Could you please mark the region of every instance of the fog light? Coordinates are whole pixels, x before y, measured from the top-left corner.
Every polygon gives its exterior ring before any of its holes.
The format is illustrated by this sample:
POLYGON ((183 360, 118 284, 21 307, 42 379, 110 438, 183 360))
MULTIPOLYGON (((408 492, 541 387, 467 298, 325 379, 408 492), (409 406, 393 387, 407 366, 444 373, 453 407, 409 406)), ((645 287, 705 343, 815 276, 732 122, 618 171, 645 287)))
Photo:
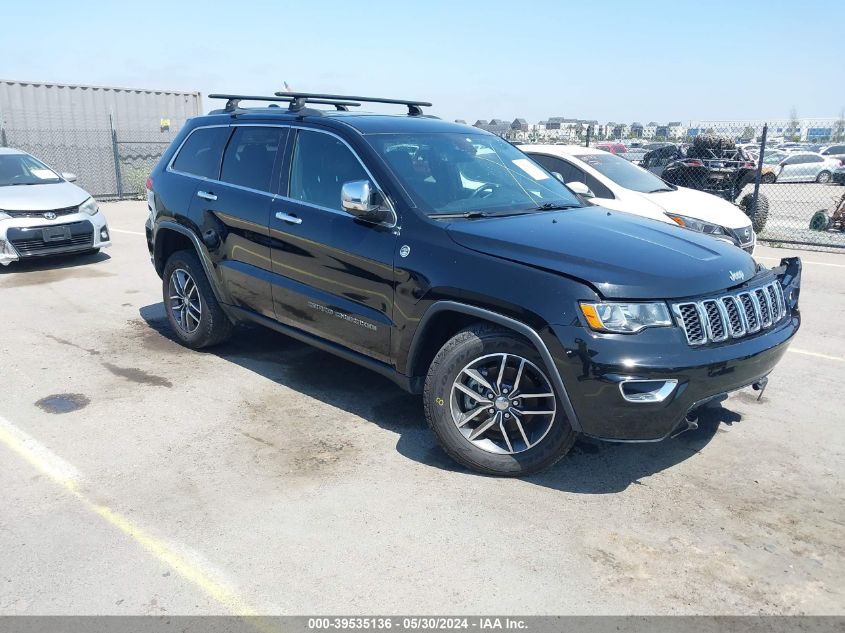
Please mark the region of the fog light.
POLYGON ((103 227, 100 232, 100 237, 102 241, 108 241, 109 239, 109 233, 106 227, 103 227))
POLYGON ((4 240, 0 240, 0 265, 7 265, 13 261, 17 261, 20 257, 10 242, 4 240))
POLYGON ((675 389, 678 383, 677 379, 669 379, 665 380, 630 380, 622 381, 619 385, 621 393, 624 399, 629 402, 644 403, 657 403, 666 400, 672 393, 675 389))

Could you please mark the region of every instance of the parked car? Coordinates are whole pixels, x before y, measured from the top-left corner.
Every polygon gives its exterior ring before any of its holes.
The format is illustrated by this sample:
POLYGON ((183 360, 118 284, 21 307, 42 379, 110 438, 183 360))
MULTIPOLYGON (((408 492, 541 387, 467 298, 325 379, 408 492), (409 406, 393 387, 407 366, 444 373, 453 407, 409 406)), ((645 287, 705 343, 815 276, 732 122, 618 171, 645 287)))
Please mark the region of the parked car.
POLYGON ((585 195, 602 208, 609 208, 683 226, 691 230, 705 233, 753 253, 757 241, 749 219, 737 206, 710 194, 666 183, 650 172, 632 164, 621 157, 597 149, 579 146, 549 145, 522 145, 521 149, 549 171, 560 174, 563 180, 572 190, 585 195))
POLYGON ((643 159, 648 152, 645 148, 633 147, 629 147, 627 152, 620 155, 625 159, 637 165, 641 163, 643 159))
POLYGON ((600 143, 596 145, 597 150, 598 149, 615 154, 624 154, 628 151, 626 146, 621 143, 600 143))
POLYGON ((803 152, 792 152, 781 160, 776 171, 778 183, 801 182, 829 183, 832 179, 833 172, 842 164, 838 159, 828 158, 817 153, 803 152))
POLYGON ((77 177, 70 173, 58 173, 28 153, 10 148, 0 148, 0 265, 7 265, 14 261, 52 255, 90 254, 110 245, 110 237, 105 217, 92 197, 86 191, 73 184, 77 177))
POLYGON ((837 184, 845 185, 845 166, 842 166, 833 171, 832 181, 837 184))
POLYGON ((840 160, 845 165, 845 144, 836 144, 834 145, 830 145, 822 148, 819 153, 826 158, 836 159, 840 160))
POLYGON ((189 348, 205 348, 229 338, 234 322, 259 323, 387 376, 408 391, 422 394, 425 416, 445 451, 464 466, 493 475, 521 475, 551 465, 570 449, 579 433, 620 441, 655 441, 695 426, 699 409, 719 401, 728 392, 751 385, 761 389, 799 328, 800 258, 787 258, 775 270, 759 266, 748 253, 705 235, 631 214, 582 206, 571 191, 520 150, 486 131, 421 115, 425 102, 383 100, 409 108, 407 116, 316 110, 310 100, 334 101, 347 110, 348 96, 278 93, 288 108, 242 108, 244 98, 227 94, 227 108, 188 121, 155 167, 148 182, 148 243, 173 335, 189 348))
POLYGON ((737 148, 733 139, 709 134, 698 134, 689 148, 664 148, 652 151, 644 159, 643 166, 660 176, 666 182, 716 195, 736 204, 752 221, 754 232, 762 232, 768 217, 768 197, 760 192, 755 202, 754 194, 746 191, 746 186, 755 181, 757 172, 757 164, 742 148, 737 148))

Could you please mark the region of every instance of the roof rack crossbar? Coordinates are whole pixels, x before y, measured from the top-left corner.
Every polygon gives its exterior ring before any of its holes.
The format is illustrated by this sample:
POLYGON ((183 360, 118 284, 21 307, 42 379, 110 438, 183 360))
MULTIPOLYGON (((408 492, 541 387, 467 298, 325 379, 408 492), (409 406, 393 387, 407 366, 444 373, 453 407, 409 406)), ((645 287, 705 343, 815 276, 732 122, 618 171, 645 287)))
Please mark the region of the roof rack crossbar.
MULTIPOLYGON (((226 99, 225 111, 232 112, 237 109, 240 101, 263 101, 293 103, 294 97, 285 97, 276 95, 272 96, 225 94, 216 93, 207 95, 212 99, 226 99)), ((335 106, 337 110, 347 111, 349 107, 359 106, 362 104, 352 100, 341 100, 317 98, 307 98, 304 102, 323 105, 331 105, 335 106)))
POLYGON ((320 99, 344 102, 357 102, 380 103, 403 105, 408 108, 408 114, 412 116, 422 116, 421 106, 429 107, 433 104, 424 101, 386 98, 342 95, 311 93, 305 93, 286 91, 280 91, 275 93, 276 96, 281 97, 292 98, 291 104, 288 108, 292 111, 301 110, 306 102, 314 103, 313 99, 320 99))

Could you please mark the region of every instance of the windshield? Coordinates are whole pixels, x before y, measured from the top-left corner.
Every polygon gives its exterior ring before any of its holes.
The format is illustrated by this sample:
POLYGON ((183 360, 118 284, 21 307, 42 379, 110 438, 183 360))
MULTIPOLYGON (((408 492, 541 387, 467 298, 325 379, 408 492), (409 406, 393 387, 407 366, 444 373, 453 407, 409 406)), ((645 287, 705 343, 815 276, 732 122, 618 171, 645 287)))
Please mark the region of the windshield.
POLYGON ((492 215, 545 210, 540 208, 582 206, 574 194, 544 169, 513 146, 498 137, 484 134, 449 133, 430 133, 426 134, 378 134, 365 137, 391 168, 417 206, 431 216, 442 215, 481 213, 492 215))
POLYGON ((662 180, 650 172, 635 165, 620 156, 608 153, 590 154, 575 155, 576 158, 582 161, 614 182, 627 189, 643 193, 651 193, 663 191, 670 191, 674 190, 662 180))
POLYGON ((51 169, 33 157, 26 154, 0 154, 0 186, 29 185, 54 183, 61 182, 61 178, 51 169))

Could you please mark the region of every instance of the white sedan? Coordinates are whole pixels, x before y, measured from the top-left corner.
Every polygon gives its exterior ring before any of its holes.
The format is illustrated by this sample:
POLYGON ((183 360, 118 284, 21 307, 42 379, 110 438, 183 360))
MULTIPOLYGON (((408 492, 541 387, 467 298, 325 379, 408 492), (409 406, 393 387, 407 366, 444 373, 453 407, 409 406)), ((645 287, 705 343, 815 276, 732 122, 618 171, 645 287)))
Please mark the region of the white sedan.
POLYGON ((716 238, 735 244, 750 253, 754 251, 756 239, 749 217, 737 206, 717 196, 691 189, 668 184, 652 173, 618 156, 595 148, 566 145, 521 145, 520 149, 549 171, 560 175, 564 183, 576 193, 593 200, 595 204, 611 209, 628 212, 666 222, 678 224, 692 230, 709 234, 716 238))

